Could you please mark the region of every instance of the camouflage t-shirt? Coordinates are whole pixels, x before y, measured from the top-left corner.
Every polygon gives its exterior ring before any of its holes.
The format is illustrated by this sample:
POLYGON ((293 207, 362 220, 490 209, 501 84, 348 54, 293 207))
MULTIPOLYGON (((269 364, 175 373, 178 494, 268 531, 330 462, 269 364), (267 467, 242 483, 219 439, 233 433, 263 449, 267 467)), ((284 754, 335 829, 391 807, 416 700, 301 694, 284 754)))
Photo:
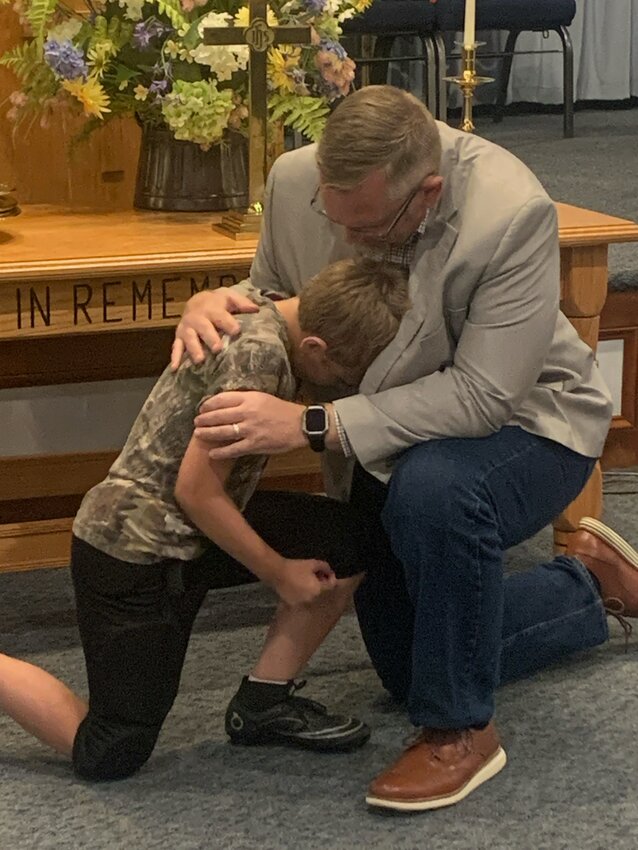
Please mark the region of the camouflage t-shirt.
MULTIPOLYGON (((268 298, 255 298, 260 307, 259 313, 237 316, 242 328, 241 335, 233 339, 226 338, 219 354, 209 354, 203 364, 195 365, 186 360, 174 374, 167 368, 158 380, 134 423, 125 445, 104 481, 92 488, 84 497, 73 526, 74 535, 109 555, 130 563, 147 564, 166 559, 189 560, 199 556, 207 546, 207 538, 191 523, 174 499, 174 490, 179 469, 194 429, 193 420, 201 403, 208 397, 225 390, 259 390, 291 401, 295 392, 295 381, 290 368, 288 335, 284 320, 268 298)), ((247 456, 236 460, 224 488, 241 511, 255 489, 267 458, 263 456, 247 456)))

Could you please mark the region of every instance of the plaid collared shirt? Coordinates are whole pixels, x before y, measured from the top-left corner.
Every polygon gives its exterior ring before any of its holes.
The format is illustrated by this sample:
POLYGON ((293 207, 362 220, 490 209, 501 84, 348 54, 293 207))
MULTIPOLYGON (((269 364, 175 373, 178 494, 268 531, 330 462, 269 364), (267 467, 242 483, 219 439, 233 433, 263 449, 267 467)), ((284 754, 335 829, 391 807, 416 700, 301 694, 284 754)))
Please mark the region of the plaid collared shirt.
POLYGON ((405 268, 409 268, 414 258, 417 244, 419 240, 423 235, 425 231, 429 217, 430 210, 429 209, 426 215, 415 232, 405 243, 398 245, 390 245, 383 253, 379 252, 378 259, 405 268))

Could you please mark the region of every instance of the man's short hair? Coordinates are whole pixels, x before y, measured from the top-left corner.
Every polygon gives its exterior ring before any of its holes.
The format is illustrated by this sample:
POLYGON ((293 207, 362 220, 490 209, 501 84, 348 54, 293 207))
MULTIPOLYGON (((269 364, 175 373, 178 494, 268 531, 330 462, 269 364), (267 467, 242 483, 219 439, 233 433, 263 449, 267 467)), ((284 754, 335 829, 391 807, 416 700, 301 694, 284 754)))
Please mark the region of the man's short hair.
POLYGON ((298 317, 302 333, 319 337, 327 343, 327 353, 331 360, 351 371, 357 385, 374 359, 393 339, 410 304, 408 295, 407 270, 367 258, 338 261, 326 267, 306 284, 300 294, 298 317))
POLYGON ((441 141, 435 120, 422 102, 409 93, 391 86, 365 86, 346 97, 330 116, 318 146, 317 159, 322 184, 341 190, 349 190, 361 183, 371 172, 381 169, 385 171, 392 197, 401 197, 415 187, 422 178, 439 172, 441 156, 441 141))

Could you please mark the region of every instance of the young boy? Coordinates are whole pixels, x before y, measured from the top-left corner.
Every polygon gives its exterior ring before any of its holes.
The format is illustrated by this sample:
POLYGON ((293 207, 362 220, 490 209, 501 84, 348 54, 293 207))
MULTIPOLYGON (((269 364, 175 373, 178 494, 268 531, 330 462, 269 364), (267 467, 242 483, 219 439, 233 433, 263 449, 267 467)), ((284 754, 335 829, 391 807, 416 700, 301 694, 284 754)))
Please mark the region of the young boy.
POLYGON ((168 369, 160 377, 135 422, 123 450, 105 480, 86 494, 74 523, 71 567, 89 686, 89 707, 49 674, 18 660, 0 656, 0 703, 18 722, 60 751, 71 754, 76 774, 91 781, 129 777, 149 758, 176 693, 193 621, 210 585, 239 564, 275 589, 280 601, 258 661, 229 704, 225 728, 232 742, 246 744, 279 742, 319 750, 347 750, 364 744, 370 730, 356 718, 330 715, 325 707, 297 696, 294 679, 340 617, 374 554, 370 533, 353 508, 324 497, 289 493, 254 493, 267 458, 251 456, 231 462, 209 461, 208 448, 193 434, 193 420, 203 399, 224 390, 260 390, 292 401, 297 390, 295 377, 326 387, 357 386, 370 363, 392 339, 409 304, 404 272, 363 260, 347 260, 326 268, 305 287, 301 296, 277 302, 258 296, 258 312, 238 316, 243 332, 197 366, 185 360, 175 374, 168 369))

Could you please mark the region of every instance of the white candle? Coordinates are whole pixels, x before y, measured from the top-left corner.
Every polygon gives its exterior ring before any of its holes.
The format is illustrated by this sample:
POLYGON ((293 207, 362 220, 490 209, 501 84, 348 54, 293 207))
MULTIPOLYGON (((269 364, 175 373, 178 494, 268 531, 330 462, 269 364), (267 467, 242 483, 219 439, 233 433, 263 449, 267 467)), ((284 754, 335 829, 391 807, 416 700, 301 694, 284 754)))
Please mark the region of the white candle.
POLYGON ((465 48, 474 46, 475 40, 475 29, 476 7, 476 0, 465 0, 464 40, 463 43, 465 48))

